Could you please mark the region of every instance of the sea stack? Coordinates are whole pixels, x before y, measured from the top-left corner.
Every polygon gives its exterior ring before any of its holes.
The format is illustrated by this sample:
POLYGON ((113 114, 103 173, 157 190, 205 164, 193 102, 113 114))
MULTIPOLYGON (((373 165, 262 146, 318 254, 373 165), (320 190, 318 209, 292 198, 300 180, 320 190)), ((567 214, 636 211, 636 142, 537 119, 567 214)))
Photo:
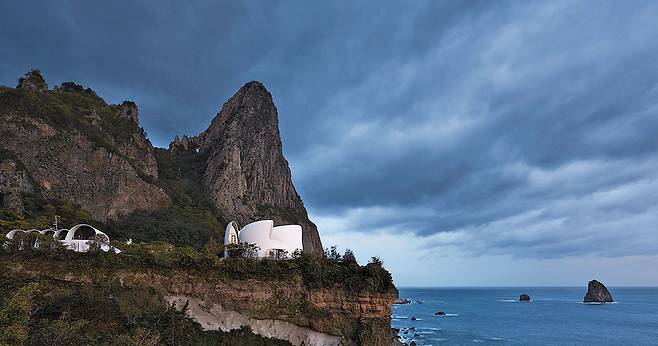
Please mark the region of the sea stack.
POLYGON ((596 280, 593 280, 588 283, 588 290, 585 296, 583 301, 587 303, 593 302, 604 303, 610 303, 614 301, 610 293, 604 284, 596 280))
POLYGON ((521 294, 519 298, 519 301, 529 301, 531 300, 529 295, 524 293, 525 294, 521 294))

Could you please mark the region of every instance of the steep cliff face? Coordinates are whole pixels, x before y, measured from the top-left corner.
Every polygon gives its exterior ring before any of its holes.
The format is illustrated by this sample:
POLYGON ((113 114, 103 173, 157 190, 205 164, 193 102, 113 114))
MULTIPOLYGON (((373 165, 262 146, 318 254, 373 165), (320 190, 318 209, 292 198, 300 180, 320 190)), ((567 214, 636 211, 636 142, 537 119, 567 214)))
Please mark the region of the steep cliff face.
MULTIPOLYGON (((19 212, 22 210, 22 194, 37 192, 44 197, 68 202, 78 205, 98 221, 114 220, 135 211, 162 208, 170 200, 162 188, 154 184, 158 174, 153 147, 132 117, 121 116, 126 104, 114 107, 110 107, 90 89, 85 90, 71 82, 53 91, 38 89, 34 85, 46 85, 39 73, 32 71, 21 80, 18 89, 0 88, 0 159, 3 163, 0 191, 4 194, 3 207, 19 212)), ((135 120, 137 108, 132 108, 135 120)))
POLYGON ((210 195, 218 210, 225 220, 236 220, 242 225, 258 219, 271 218, 278 224, 289 223, 300 224, 303 229, 303 243, 305 251, 309 253, 318 254, 322 253, 322 246, 316 225, 309 220, 305 207, 292 182, 290 169, 282 151, 282 145, 278 125, 278 114, 271 95, 260 82, 249 82, 225 103, 206 131, 191 140, 184 138, 171 144, 172 149, 193 146, 208 153, 207 167, 204 181, 210 195))
POLYGON ((393 293, 361 292, 351 292, 339 287, 310 289, 299 283, 251 280, 218 281, 209 276, 203 279, 188 273, 179 273, 174 276, 155 275, 151 273, 120 273, 119 277, 124 286, 134 287, 144 283, 166 292, 166 299, 181 306, 188 302, 191 309, 187 313, 207 330, 222 330, 226 331, 246 325, 260 335, 288 340, 295 345, 389 345, 391 341, 390 322, 391 307, 394 297, 393 293))

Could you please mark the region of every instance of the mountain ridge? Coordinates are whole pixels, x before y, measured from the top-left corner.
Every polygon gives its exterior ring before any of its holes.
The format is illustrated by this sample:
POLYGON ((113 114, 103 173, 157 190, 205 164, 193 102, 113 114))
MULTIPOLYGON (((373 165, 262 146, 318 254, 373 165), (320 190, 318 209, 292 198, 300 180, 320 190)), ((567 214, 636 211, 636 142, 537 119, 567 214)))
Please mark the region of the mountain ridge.
POLYGON ((70 82, 63 83, 50 91, 39 70, 32 70, 19 80, 17 88, 0 87, 0 118, 5 124, 0 131, 0 195, 4 212, 0 216, 0 226, 45 222, 45 212, 37 219, 26 218, 23 200, 30 194, 42 199, 76 205, 96 221, 107 225, 110 235, 148 240, 179 238, 181 243, 199 245, 210 238, 223 236, 222 224, 234 220, 244 224, 258 219, 271 218, 277 223, 296 223, 302 225, 305 252, 318 255, 322 254, 322 246, 316 226, 310 220, 302 201, 293 184, 288 163, 283 155, 278 123, 278 113, 270 94, 262 83, 255 81, 248 82, 225 103, 205 131, 195 137, 176 138, 167 149, 155 149, 139 124, 138 106, 129 100, 117 105, 109 105, 92 90, 70 82), (192 223, 191 235, 179 235, 172 224, 184 224, 183 228, 192 223), (152 223, 154 228, 172 228, 159 233, 143 225, 152 223), (170 215, 171 222, 157 222, 162 215, 170 215), (202 184, 190 181, 192 176, 202 178, 202 184), (183 221, 179 222, 171 212, 173 208, 183 221), (217 220, 209 220, 209 213, 217 220))

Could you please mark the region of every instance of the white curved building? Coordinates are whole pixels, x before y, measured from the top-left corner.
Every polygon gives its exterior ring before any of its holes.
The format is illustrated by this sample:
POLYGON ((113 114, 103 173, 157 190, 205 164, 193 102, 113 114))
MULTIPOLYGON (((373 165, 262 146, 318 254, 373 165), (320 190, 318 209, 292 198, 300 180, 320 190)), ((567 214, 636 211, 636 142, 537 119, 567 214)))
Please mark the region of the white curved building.
MULTIPOLYGON (((240 229, 235 221, 229 223, 226 227, 224 245, 246 243, 253 244, 258 247, 257 254, 258 258, 270 257, 279 259, 291 254, 298 250, 303 251, 302 238, 302 229, 300 225, 286 225, 273 227, 273 220, 262 220, 248 224, 240 229)), ((225 257, 228 257, 228 251, 225 249, 225 257)))
MULTIPOLYGON (((104 233, 90 225, 84 224, 80 224, 71 228, 67 233, 64 240, 61 242, 68 248, 77 252, 87 252, 90 248, 90 241, 95 240, 99 242, 101 250, 107 252, 111 249, 109 237, 104 233)), ((115 252, 119 250, 116 248, 115 252)))
MULTIPOLYGON (((109 236, 90 225, 84 224, 80 224, 68 229, 58 229, 60 230, 49 229, 41 230, 31 229, 27 231, 17 229, 13 230, 6 234, 6 239, 12 239, 16 237, 18 233, 26 236, 32 233, 38 233, 47 236, 51 236, 55 239, 60 241, 66 248, 78 252, 88 252, 90 248, 91 240, 99 241, 101 250, 107 252, 111 250, 115 253, 120 253, 120 250, 110 245, 109 236)), ((35 238, 34 243, 30 246, 37 248, 39 247, 39 240, 35 238)), ((23 241, 20 248, 23 249, 23 241)))

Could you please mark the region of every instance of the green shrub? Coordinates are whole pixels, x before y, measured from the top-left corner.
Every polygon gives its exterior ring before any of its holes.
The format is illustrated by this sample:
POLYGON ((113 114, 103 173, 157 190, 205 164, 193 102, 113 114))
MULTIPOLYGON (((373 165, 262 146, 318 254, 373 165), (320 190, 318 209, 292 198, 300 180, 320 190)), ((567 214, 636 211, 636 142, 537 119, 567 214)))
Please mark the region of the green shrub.
POLYGON ((35 297, 39 289, 38 285, 33 283, 25 286, 12 294, 6 306, 0 310, 0 345, 24 345, 29 337, 29 320, 35 309, 35 297))

